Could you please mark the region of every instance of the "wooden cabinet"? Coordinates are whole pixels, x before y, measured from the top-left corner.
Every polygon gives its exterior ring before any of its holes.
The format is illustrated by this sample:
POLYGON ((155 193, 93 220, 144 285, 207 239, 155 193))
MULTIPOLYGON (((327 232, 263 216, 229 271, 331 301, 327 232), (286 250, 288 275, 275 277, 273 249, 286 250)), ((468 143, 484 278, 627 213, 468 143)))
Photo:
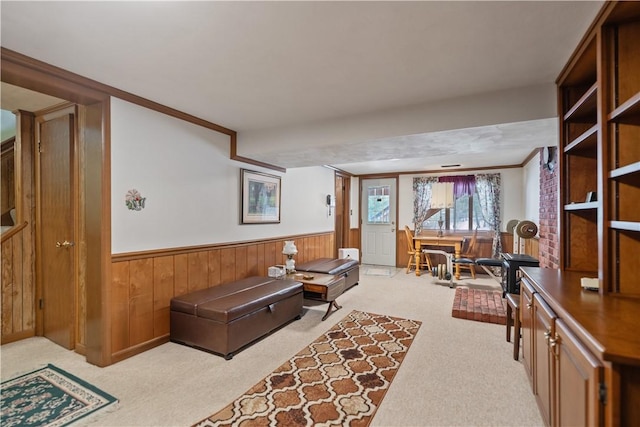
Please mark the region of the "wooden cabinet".
POLYGON ((558 98, 560 129, 560 189, 561 211, 560 220, 561 266, 562 270, 583 271, 587 277, 599 277, 602 293, 620 293, 640 296, 640 264, 637 260, 640 252, 640 126, 640 55, 638 41, 640 37, 640 2, 606 2, 598 16, 558 78, 558 98))
POLYGON ((581 341, 572 330, 565 319, 559 317, 536 289, 538 285, 531 282, 529 278, 524 278, 521 288, 522 307, 521 312, 522 319, 523 357, 525 368, 532 382, 532 389, 542 417, 547 426, 594 426, 603 424, 603 408, 605 384, 603 377, 603 365, 581 341))
POLYGON ((553 421, 555 413, 554 409, 554 383, 555 361, 552 355, 552 343, 555 347, 555 323, 556 315, 541 297, 536 292, 533 296, 533 320, 532 324, 533 332, 533 341, 534 367, 533 372, 534 388, 534 393, 543 419, 548 426, 555 425, 553 421))
POLYGON ((637 330, 640 313, 640 299, 621 295, 606 295, 581 289, 580 282, 583 273, 530 267, 523 267, 521 290, 522 349, 524 366, 532 381, 532 386, 542 417, 548 426, 619 426, 636 425, 640 415, 640 335, 637 330))
POLYGON ((558 318, 555 323, 555 329, 551 345, 555 368, 554 377, 555 425, 562 426, 590 426, 601 425, 603 420, 602 404, 605 391, 602 375, 603 368, 601 362, 595 358, 572 332, 566 322, 558 318))
POLYGON ((521 285, 520 290, 521 294, 520 311, 521 318, 522 352, 522 362, 535 394, 535 384, 533 381, 533 360, 534 356, 533 349, 533 295, 535 290, 527 280, 521 280, 521 285))

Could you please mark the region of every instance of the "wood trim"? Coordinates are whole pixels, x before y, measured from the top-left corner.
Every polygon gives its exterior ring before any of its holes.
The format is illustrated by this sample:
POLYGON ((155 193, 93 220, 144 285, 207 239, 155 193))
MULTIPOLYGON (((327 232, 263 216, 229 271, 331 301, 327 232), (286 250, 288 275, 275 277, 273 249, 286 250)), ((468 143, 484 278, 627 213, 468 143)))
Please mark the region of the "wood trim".
POLYGON ((336 173, 346 177, 352 177, 356 175, 338 168, 331 165, 323 165, 324 167, 332 170, 336 172, 336 173))
MULTIPOLYGON (((541 152, 541 148, 534 148, 530 153, 523 161, 521 166, 523 167, 529 163, 537 154, 541 152)), ((560 154, 555 154, 558 155, 560 154)))
POLYGON ((358 249, 360 251, 361 247, 360 230, 360 228, 350 228, 349 231, 349 247, 358 249))
POLYGON ((112 262, 117 262, 134 260, 147 258, 168 256, 172 256, 219 249, 224 249, 241 247, 259 244, 280 242, 286 240, 294 240, 311 237, 317 237, 333 235, 332 231, 318 233, 295 235, 281 236, 273 238, 257 240, 216 243, 205 245, 171 248, 134 252, 130 252, 118 254, 112 254, 111 259, 112 262))
POLYGON ((401 175, 411 175, 440 174, 454 172, 483 171, 487 170, 504 169, 521 168, 527 163, 525 162, 520 164, 499 166, 498 166, 467 168, 454 168, 443 170, 433 170, 411 171, 392 172, 375 174, 353 175, 361 179, 374 179, 383 178, 398 177, 401 175))
POLYGON ((115 353, 112 356, 112 363, 116 363, 138 354, 139 354, 156 347, 166 343, 170 341, 169 333, 151 340, 115 353))
POLYGON ((5 48, 0 46, 0 57, 2 62, 1 73, 2 81, 10 84, 46 94, 73 102, 82 104, 95 102, 105 98, 108 94, 97 90, 89 84, 90 80, 72 73, 5 48))
POLYGON ((28 330, 24 330, 19 332, 8 334, 2 334, 1 341, 2 345, 14 342, 33 337, 35 336, 35 329, 30 329, 28 330))
MULTIPOLYGON (((359 175, 360 183, 362 180, 371 179, 394 179, 398 180, 399 179, 399 175, 404 174, 409 174, 408 172, 404 172, 400 173, 396 172, 390 172, 388 173, 379 173, 375 174, 359 175)), ((362 184, 361 187, 362 189, 362 184)), ((396 190, 397 192, 397 187, 396 190)))
POLYGON ((244 157, 237 154, 237 136, 235 130, 231 136, 230 134, 230 159, 257 166, 263 167, 268 169, 275 170, 281 172, 286 173, 286 168, 275 165, 270 164, 244 157))
POLYGON ((103 100, 111 96, 127 101, 151 110, 230 136, 230 159, 286 173, 285 168, 237 155, 237 132, 228 128, 119 89, 82 76, 43 62, 11 50, 1 47, 0 52, 2 63, 1 75, 2 81, 8 83, 71 101, 83 105, 89 105, 103 100))
POLYGON ((2 63, 2 81, 68 100, 78 104, 88 105, 104 99, 110 95, 158 112, 228 135, 235 135, 235 131, 214 123, 199 118, 116 88, 79 75, 2 47, 0 51, 2 63))
POLYGON ((84 352, 87 361, 98 366, 105 366, 111 364, 110 340, 107 333, 110 329, 109 305, 111 296, 110 286, 111 268, 110 256, 111 246, 110 157, 110 101, 108 97, 103 101, 79 108, 79 123, 81 130, 82 148, 80 161, 82 165, 80 179, 83 191, 81 203, 84 211, 84 233, 80 236, 83 248, 83 258, 80 275, 84 285, 80 297, 84 299, 84 352))
POLYGON ((8 150, 12 150, 14 146, 16 138, 15 136, 12 136, 1 142, 0 149, 3 154, 4 154, 4 152, 8 150))
POLYGON ((15 226, 3 233, 2 232, 0 244, 1 243, 3 243, 11 238, 15 235, 17 234, 29 224, 30 223, 24 222, 22 224, 18 225, 15 226))

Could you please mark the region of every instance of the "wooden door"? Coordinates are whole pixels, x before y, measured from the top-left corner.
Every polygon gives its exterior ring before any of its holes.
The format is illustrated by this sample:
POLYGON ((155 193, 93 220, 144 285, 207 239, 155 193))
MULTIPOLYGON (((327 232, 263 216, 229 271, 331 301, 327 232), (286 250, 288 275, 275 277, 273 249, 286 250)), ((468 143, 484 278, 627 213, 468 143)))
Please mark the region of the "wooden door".
POLYGON ((602 380, 602 365, 574 335, 562 320, 558 319, 555 324, 555 351, 556 365, 555 376, 556 416, 556 426, 589 426, 602 425, 603 421, 602 403, 600 397, 600 387, 602 380))
POLYGON ((555 314, 536 292, 533 296, 533 327, 535 344, 534 345, 534 366, 533 370, 534 386, 534 391, 539 408, 543 419, 548 426, 554 425, 554 410, 553 406, 554 400, 553 392, 554 384, 554 359, 550 347, 550 341, 555 334, 555 314))
POLYGON ((76 309, 75 263, 74 202, 74 119, 73 108, 69 108, 37 118, 36 136, 37 140, 38 180, 37 221, 38 243, 38 263, 40 295, 39 307, 42 311, 41 315, 43 335, 52 341, 68 349, 75 349, 75 317, 76 309))
POLYGON ((335 246, 336 244, 335 254, 337 255, 339 248, 345 248, 350 247, 349 236, 350 227, 349 220, 350 205, 349 201, 350 187, 350 183, 349 178, 336 173, 335 180, 335 246))

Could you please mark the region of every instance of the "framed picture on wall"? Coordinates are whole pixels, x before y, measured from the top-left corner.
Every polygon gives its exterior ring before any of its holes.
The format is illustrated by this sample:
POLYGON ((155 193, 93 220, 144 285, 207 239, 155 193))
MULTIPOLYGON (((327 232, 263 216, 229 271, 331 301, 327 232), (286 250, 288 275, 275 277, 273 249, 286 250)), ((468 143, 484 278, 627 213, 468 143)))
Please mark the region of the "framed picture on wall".
POLYGON ((241 224, 280 223, 280 208, 281 180, 278 176, 242 169, 241 170, 242 203, 241 212, 241 224))

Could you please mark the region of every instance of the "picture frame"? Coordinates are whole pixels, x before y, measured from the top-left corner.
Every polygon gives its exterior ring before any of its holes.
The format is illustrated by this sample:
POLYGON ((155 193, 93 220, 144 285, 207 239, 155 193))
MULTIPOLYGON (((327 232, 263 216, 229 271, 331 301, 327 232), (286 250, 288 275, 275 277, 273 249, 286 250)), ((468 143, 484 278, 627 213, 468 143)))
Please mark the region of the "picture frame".
POLYGON ((241 224, 257 224, 280 223, 281 178, 277 176, 245 169, 241 169, 241 224))
POLYGON ((586 198, 585 202, 590 203, 588 202, 593 202, 597 201, 597 193, 595 192, 587 192, 586 198))

